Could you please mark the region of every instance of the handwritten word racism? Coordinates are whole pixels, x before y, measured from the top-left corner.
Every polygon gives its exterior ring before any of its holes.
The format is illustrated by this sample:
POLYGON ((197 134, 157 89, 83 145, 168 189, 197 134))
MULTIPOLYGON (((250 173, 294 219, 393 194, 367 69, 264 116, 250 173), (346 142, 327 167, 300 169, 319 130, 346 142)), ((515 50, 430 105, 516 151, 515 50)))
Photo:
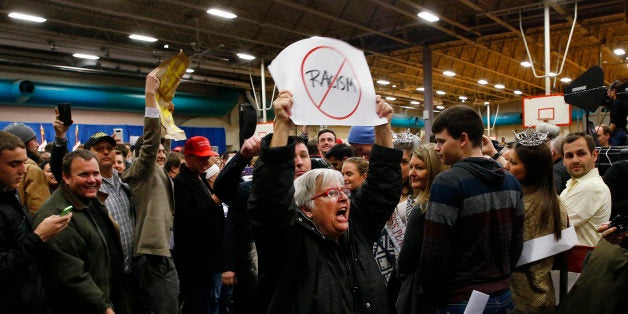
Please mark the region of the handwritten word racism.
POLYGON ((328 88, 336 89, 340 91, 353 92, 358 92, 356 85, 353 78, 341 75, 335 76, 331 73, 326 70, 306 70, 305 73, 305 77, 307 81, 308 81, 312 88, 321 88, 330 89, 328 88))

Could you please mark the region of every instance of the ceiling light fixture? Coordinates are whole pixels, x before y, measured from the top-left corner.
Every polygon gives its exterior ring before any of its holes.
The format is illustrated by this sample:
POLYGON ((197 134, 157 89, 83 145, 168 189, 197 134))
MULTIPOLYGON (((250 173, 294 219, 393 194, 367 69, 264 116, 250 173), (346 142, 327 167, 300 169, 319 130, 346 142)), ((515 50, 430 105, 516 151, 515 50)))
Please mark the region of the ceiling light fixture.
POLYGON ((568 77, 564 77, 559 80, 564 83, 568 83, 572 81, 572 79, 568 77))
POLYGON ((387 96, 386 98, 385 96, 385 99, 391 101, 395 101, 396 99, 396 98, 391 96, 387 96))
POLYGON ((94 55, 87 54, 81 53, 76 53, 72 55, 74 56, 72 57, 85 59, 92 60, 98 60, 99 58, 98 56, 94 55))
POLYGON ((496 87, 494 88, 501 89, 505 88, 505 85, 501 84, 497 84, 493 86, 496 87))
POLYGON ((245 53, 237 53, 237 55, 240 59, 247 60, 254 60, 255 58, 255 56, 245 53))
POLYGON ((469 99, 465 96, 459 96, 458 98, 463 101, 469 99))
POLYGON ((436 109, 439 109, 442 110, 446 108, 442 105, 438 105, 437 104, 436 109))
POLYGON ((186 73, 194 73, 195 71, 195 70, 191 68, 187 68, 189 69, 186 69, 186 73))
POLYGON ((159 39, 153 37, 142 35, 136 34, 132 34, 128 36, 130 37, 128 38, 140 41, 151 42, 155 42, 159 39))
POLYGON ((527 61, 523 61, 519 64, 522 66, 527 68, 532 66, 533 65, 529 62, 527 61))
POLYGON ((436 94, 441 95, 445 95, 446 93, 446 92, 438 90, 437 92, 436 90, 436 94))
POLYGON ((444 70, 443 75, 450 77, 454 77, 456 74, 455 72, 451 71, 445 71, 444 70))
POLYGON ((483 105, 484 103, 484 105, 488 105, 491 103, 488 101, 484 101, 483 105))
POLYGON ((557 74, 553 72, 549 72, 548 75, 549 77, 553 77, 557 76, 557 74))
POLYGON ((618 56, 622 56, 626 54, 625 50, 621 48, 618 48, 613 50, 614 54, 618 56))
POLYGON ((16 19, 33 22, 40 23, 42 23, 46 21, 46 19, 42 17, 23 13, 15 12, 11 12, 7 15, 10 17, 16 19))
POLYGON ((514 90, 514 94, 518 95, 522 95, 524 93, 520 90, 514 90))
POLYGON ((220 9, 212 8, 205 11, 209 14, 220 17, 228 19, 233 19, 237 17, 234 13, 222 10, 220 9))
POLYGON ((418 101, 410 101, 410 104, 414 105, 418 105, 421 103, 418 101))
POLYGON ((488 81, 484 79, 481 79, 477 81, 479 84, 484 85, 488 84, 488 81))
POLYGON ((169 47, 168 43, 167 45, 166 43, 163 47, 164 49, 168 49, 169 47))
POLYGON ((423 11, 417 14, 420 18, 421 18, 429 22, 435 22, 439 20, 439 18, 435 15, 427 11, 423 11))
POLYGON ((389 85, 390 83, 389 81, 385 80, 377 80, 376 82, 381 85, 389 85))
POLYGON ((422 92, 425 90, 424 87, 420 87, 416 88, 417 91, 422 92))

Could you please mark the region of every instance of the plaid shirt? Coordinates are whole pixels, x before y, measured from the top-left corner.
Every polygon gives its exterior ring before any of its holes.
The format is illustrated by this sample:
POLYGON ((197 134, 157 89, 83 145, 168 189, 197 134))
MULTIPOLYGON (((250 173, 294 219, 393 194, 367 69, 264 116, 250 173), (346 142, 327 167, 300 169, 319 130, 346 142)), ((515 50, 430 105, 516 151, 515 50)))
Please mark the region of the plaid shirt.
POLYGON ((105 192, 109 195, 105 201, 105 205, 120 228, 120 236, 124 258, 124 269, 125 273, 131 272, 132 268, 133 241, 134 229, 135 224, 131 206, 131 201, 129 189, 127 184, 122 182, 116 170, 114 170, 111 178, 102 178, 102 183, 100 189, 101 192, 105 192))

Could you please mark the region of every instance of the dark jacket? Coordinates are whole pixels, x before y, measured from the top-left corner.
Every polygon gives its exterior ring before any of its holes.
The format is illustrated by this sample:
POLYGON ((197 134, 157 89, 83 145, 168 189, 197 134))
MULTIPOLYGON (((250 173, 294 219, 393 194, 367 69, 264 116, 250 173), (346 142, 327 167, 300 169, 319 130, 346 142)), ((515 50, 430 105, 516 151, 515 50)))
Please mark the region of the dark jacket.
MULTIPOLYGON (((35 216, 34 225, 38 225, 42 220, 52 215, 58 215, 66 206, 73 205, 73 215, 68 227, 58 235, 47 242, 51 249, 48 276, 52 303, 56 311, 60 313, 104 313, 107 307, 113 307, 114 301, 111 300, 111 288, 113 277, 119 278, 123 275, 122 271, 115 273, 111 271, 112 267, 108 251, 110 245, 115 245, 114 249, 118 250, 119 256, 123 256, 119 236, 116 243, 108 243, 88 207, 72 194, 66 184, 61 185, 42 206, 35 216)), ((103 203, 106 194, 99 192, 99 199, 92 199, 93 206, 108 215, 108 211, 103 203)), ((115 223, 110 218, 109 223, 115 228, 115 223)))
POLYGON ((222 272, 222 242, 224 227, 224 212, 222 206, 215 203, 210 194, 207 181, 194 174, 184 163, 180 169, 180 173, 173 179, 175 190, 174 239, 175 243, 175 262, 182 285, 191 284, 209 284, 209 275, 222 272))
POLYGON ((521 188, 515 177, 494 161, 483 157, 469 157, 456 162, 450 170, 440 173, 433 182, 426 214, 424 237, 420 265, 421 286, 429 303, 441 305, 468 300, 473 289, 490 295, 510 288, 511 273, 521 253, 523 241, 523 226, 524 208, 521 188))
POLYGON ((0 192, 0 313, 24 314, 29 313, 49 313, 46 301, 46 296, 42 281, 40 264, 45 256, 46 250, 45 244, 34 232, 29 218, 19 201, 15 190, 0 192))
MULTIPOLYGON (((372 254, 372 247, 399 200, 401 192, 401 179, 400 168, 401 152, 375 145, 371 155, 368 177, 363 186, 351 199, 349 229, 337 242, 324 236, 309 219, 297 209, 293 199, 294 143, 283 147, 271 148, 265 147, 256 163, 253 178, 253 188, 248 206, 257 246, 259 258, 260 281, 259 288, 261 301, 267 313, 388 313, 385 283, 372 254)), ((264 139, 263 144, 269 141, 271 135, 264 139)))

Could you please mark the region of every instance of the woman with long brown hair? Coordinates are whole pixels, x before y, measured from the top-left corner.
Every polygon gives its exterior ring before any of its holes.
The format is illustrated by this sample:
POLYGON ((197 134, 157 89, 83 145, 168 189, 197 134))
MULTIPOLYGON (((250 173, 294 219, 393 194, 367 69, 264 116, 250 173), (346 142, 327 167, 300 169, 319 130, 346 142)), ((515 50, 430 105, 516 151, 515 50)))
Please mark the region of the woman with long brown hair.
MULTIPOLYGON (((511 153, 506 168, 515 176, 522 186, 524 201, 525 216, 524 221, 524 242, 553 233, 555 239, 559 240, 561 236, 561 230, 567 227, 568 217, 564 206, 557 195, 553 181, 553 164, 551 151, 548 143, 544 142, 538 132, 528 131, 518 141, 511 153)), ((555 309, 555 300, 554 289, 551 277, 551 271, 554 260, 553 255, 518 267, 512 273, 511 286, 512 297, 515 304, 515 311, 521 313, 553 313, 555 309)))

